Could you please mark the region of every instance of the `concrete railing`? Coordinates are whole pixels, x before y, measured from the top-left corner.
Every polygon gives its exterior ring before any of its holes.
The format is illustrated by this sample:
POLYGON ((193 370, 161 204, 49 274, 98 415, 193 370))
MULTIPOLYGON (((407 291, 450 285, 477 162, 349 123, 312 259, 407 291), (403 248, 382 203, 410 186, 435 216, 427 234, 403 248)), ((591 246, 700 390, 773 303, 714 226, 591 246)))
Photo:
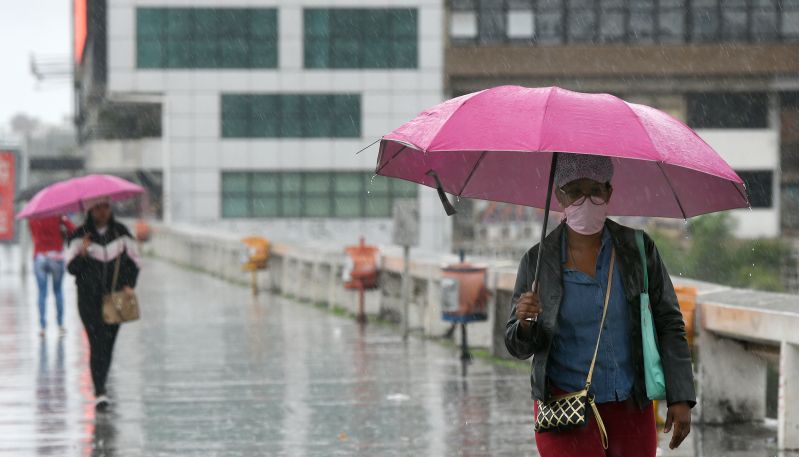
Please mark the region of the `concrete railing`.
MULTIPOLYGON (((763 419, 766 413, 766 387, 767 361, 771 354, 780 360, 778 423, 780 449, 798 449, 798 296, 737 289, 675 277, 673 283, 697 288, 697 312, 699 316, 695 340, 698 347, 696 366, 699 398, 698 413, 700 420, 707 423, 724 423, 763 419)), ((358 293, 344 289, 342 275, 345 263, 344 247, 317 242, 310 242, 301 246, 278 243, 272 243, 268 271, 258 276, 259 287, 302 300, 357 313, 358 293)), ((236 282, 250 282, 250 276, 239 268, 245 252, 240 236, 187 226, 153 226, 153 238, 146 249, 159 257, 236 282)), ((451 325, 440 320, 441 266, 458 261, 455 256, 413 251, 410 269, 412 280, 409 311, 409 327, 426 336, 441 336, 451 325)), ((509 305, 516 276, 516 261, 482 261, 471 259, 488 267, 487 285, 492 293, 487 322, 470 323, 470 345, 487 348, 494 356, 509 358, 503 340, 509 305)), ((381 246, 379 287, 365 293, 365 312, 399 324, 402 315, 401 278, 403 267, 402 250, 395 246, 381 246)))

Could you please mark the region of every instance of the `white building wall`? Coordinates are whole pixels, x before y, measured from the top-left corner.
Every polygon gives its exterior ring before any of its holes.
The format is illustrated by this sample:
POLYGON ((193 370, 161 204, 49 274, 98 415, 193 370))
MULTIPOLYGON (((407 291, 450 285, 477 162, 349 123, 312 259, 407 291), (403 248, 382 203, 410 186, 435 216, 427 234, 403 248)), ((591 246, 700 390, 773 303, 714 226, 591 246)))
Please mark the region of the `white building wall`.
POLYGON ((778 127, 765 129, 697 129, 698 134, 722 156, 734 170, 743 171, 769 170, 773 171, 773 184, 772 207, 736 210, 731 212, 737 223, 736 235, 743 238, 766 237, 774 237, 780 235, 780 202, 779 193, 780 141, 778 127))
MULTIPOLYGON (((443 99, 443 2, 439 0, 271 0, 226 1, 220 0, 108 0, 108 90, 110 98, 137 95, 161 95, 163 102, 163 143, 160 149, 168 154, 170 190, 167 203, 173 221, 219 225, 247 232, 262 233, 275 239, 301 240, 305 237, 322 237, 352 241, 363 233, 371 243, 388 243, 391 238, 391 219, 344 220, 334 219, 267 220, 263 219, 234 220, 221 218, 220 185, 222 170, 374 170, 377 154, 377 145, 356 156, 356 151, 409 120, 425 108, 443 99), (231 69, 169 70, 136 68, 136 7, 273 7, 278 9, 278 69, 231 69), (304 70, 303 65, 303 7, 418 8, 418 67, 414 69, 380 70, 304 70), (362 102, 361 139, 221 139, 221 94, 227 92, 360 93, 362 102)), ((452 229, 433 189, 420 188, 421 239, 423 248, 449 250, 452 229)), ((88 167, 98 169, 118 161, 121 167, 163 169, 164 154, 140 153, 130 160, 116 154, 106 156, 92 154, 88 167)))

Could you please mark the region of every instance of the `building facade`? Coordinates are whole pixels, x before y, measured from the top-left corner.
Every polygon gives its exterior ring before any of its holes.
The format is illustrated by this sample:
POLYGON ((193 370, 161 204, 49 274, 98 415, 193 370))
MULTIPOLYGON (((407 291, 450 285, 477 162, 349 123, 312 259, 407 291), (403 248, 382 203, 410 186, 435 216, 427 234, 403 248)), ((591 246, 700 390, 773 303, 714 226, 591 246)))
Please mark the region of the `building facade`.
POLYGON ((444 5, 438 0, 351 1, 335 0, 184 1, 180 0, 85 0, 88 28, 80 45, 80 1, 76 1, 76 110, 80 136, 90 170, 112 171, 148 170, 162 177, 164 219, 262 234, 278 240, 328 239, 348 243, 363 235, 372 243, 390 242, 393 201, 416 198, 420 209, 422 247, 449 250, 450 232, 435 191, 408 183, 374 176, 377 147, 355 153, 443 98, 444 5))
POLYGON ((722 155, 747 183, 753 210, 734 211, 739 237, 797 235, 797 192, 798 2, 793 0, 447 0, 448 34, 445 69, 447 95, 458 95, 502 84, 517 84, 530 87, 556 85, 572 90, 611 93, 633 102, 654 106, 686 122, 722 155))

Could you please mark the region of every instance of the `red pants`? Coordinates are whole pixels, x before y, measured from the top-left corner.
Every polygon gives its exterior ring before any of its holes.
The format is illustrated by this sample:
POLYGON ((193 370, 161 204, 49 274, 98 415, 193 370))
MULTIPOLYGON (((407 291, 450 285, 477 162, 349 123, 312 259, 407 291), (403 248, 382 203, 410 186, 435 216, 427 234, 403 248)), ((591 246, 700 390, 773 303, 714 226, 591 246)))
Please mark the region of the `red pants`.
MULTIPOLYGON (((590 408, 587 412, 589 419, 587 426, 579 429, 539 433, 534 434, 540 457, 655 457, 657 447, 657 433, 652 403, 643 409, 639 409, 634 400, 630 399, 625 401, 597 404, 599 412, 607 432, 609 445, 607 450, 603 449, 599 430, 593 413, 590 408)), ((538 410, 534 401, 534 418, 538 410)))

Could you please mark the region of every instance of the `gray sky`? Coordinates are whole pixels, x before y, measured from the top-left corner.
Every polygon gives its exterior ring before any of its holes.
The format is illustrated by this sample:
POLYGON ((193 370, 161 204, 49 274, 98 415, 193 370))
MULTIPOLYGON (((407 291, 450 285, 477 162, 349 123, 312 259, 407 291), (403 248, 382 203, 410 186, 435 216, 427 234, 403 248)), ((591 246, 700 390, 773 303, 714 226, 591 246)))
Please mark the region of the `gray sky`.
POLYGON ((72 115, 71 88, 71 78, 49 83, 38 84, 30 72, 29 57, 31 53, 48 58, 59 57, 66 62, 70 62, 72 55, 71 21, 72 7, 72 0, 32 0, 24 1, 0 0, 0 54, 3 65, 0 88, 0 125, 6 124, 13 114, 23 112, 51 123, 60 123, 64 116, 72 115))

